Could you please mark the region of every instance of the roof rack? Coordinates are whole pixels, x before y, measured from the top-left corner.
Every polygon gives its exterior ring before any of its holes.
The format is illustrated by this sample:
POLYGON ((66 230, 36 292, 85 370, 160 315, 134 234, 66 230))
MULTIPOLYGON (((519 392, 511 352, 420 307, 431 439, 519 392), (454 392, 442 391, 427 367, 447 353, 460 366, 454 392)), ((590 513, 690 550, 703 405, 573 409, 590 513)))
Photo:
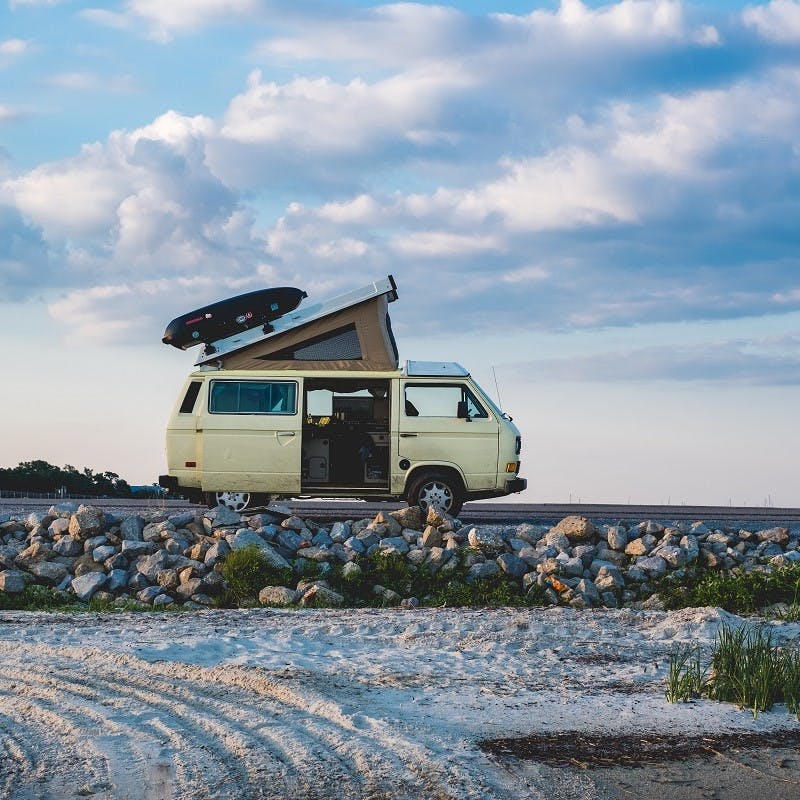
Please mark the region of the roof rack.
POLYGON ((270 339, 373 299, 379 298, 385 295, 388 302, 394 302, 398 297, 397 288, 393 276, 389 274, 387 278, 375 281, 365 286, 322 302, 308 304, 271 322, 270 328, 254 328, 207 344, 195 362, 195 366, 205 366, 235 352, 270 339))

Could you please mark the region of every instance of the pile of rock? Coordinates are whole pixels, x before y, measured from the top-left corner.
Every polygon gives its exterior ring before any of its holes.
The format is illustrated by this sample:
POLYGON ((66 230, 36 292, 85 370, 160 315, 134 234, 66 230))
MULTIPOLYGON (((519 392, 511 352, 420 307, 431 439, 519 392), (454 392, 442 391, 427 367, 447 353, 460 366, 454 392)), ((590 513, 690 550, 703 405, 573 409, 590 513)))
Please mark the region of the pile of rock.
MULTIPOLYGON (((410 570, 422 568, 443 575, 458 573, 471 584, 502 575, 551 602, 575 607, 618 606, 649 598, 657 579, 696 564, 712 569, 768 570, 800 561, 800 531, 779 527, 756 531, 711 529, 701 522, 665 526, 649 520, 630 527, 619 525, 595 527, 588 518, 567 517, 554 526, 522 524, 505 530, 496 526, 462 526, 458 520, 430 509, 426 517, 418 507, 326 526, 292 515, 289 509, 276 508, 243 516, 222 507, 203 513, 190 512, 147 519, 137 515, 121 518, 93 507, 62 504, 20 520, 0 517, 0 592, 18 593, 31 583, 47 585, 77 601, 95 599, 163 606, 178 604, 191 607, 208 606, 225 587, 220 566, 229 552, 255 544, 272 567, 294 576, 290 585, 264 586, 258 599, 265 605, 342 605, 346 599, 326 582, 324 575, 338 565, 345 577, 360 574, 366 557, 379 553, 405 558, 410 570), (299 579, 313 564, 317 579, 299 579)), ((384 604, 414 606, 419 601, 376 583, 372 589, 384 604)))

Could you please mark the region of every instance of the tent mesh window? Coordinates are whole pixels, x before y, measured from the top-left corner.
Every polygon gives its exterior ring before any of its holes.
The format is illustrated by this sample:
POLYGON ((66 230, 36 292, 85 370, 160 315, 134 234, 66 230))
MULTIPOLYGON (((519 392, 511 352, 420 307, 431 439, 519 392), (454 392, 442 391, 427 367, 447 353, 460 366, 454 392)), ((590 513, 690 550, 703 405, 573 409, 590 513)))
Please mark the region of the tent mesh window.
POLYGON ((272 353, 260 358, 272 360, 324 361, 347 360, 359 360, 363 357, 355 325, 349 325, 304 342, 297 346, 293 346, 277 353, 272 353))

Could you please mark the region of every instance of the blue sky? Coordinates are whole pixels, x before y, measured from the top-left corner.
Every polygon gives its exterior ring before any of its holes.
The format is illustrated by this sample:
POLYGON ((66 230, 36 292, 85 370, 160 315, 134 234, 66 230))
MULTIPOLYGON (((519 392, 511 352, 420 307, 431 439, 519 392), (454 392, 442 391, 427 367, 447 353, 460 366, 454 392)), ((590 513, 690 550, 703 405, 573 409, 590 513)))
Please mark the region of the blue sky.
POLYGON ((128 0, 116 4, 14 0, 0 10, 0 313, 14 388, 0 399, 0 463, 36 458, 114 470, 136 481, 151 481, 163 468, 162 425, 191 358, 159 344, 165 322, 193 306, 261 286, 291 284, 323 296, 393 272, 402 294, 392 313, 403 357, 459 359, 492 387, 494 366, 502 396, 526 435, 531 500, 734 502, 800 504, 793 459, 798 447, 800 308, 800 1, 686 3, 670 0, 457 3, 271 2, 264 0, 128 0))

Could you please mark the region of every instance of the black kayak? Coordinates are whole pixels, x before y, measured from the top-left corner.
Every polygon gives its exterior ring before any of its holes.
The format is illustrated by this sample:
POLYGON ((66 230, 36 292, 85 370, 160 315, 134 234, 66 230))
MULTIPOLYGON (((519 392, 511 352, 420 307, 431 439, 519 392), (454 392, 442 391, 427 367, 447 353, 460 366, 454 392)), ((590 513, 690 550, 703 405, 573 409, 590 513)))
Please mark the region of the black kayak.
POLYGON ((198 344, 212 342, 261 325, 269 332, 269 323, 294 310, 307 295, 305 291, 292 287, 280 287, 254 291, 217 302, 185 314, 171 321, 165 331, 162 341, 180 349, 186 349, 198 344))

